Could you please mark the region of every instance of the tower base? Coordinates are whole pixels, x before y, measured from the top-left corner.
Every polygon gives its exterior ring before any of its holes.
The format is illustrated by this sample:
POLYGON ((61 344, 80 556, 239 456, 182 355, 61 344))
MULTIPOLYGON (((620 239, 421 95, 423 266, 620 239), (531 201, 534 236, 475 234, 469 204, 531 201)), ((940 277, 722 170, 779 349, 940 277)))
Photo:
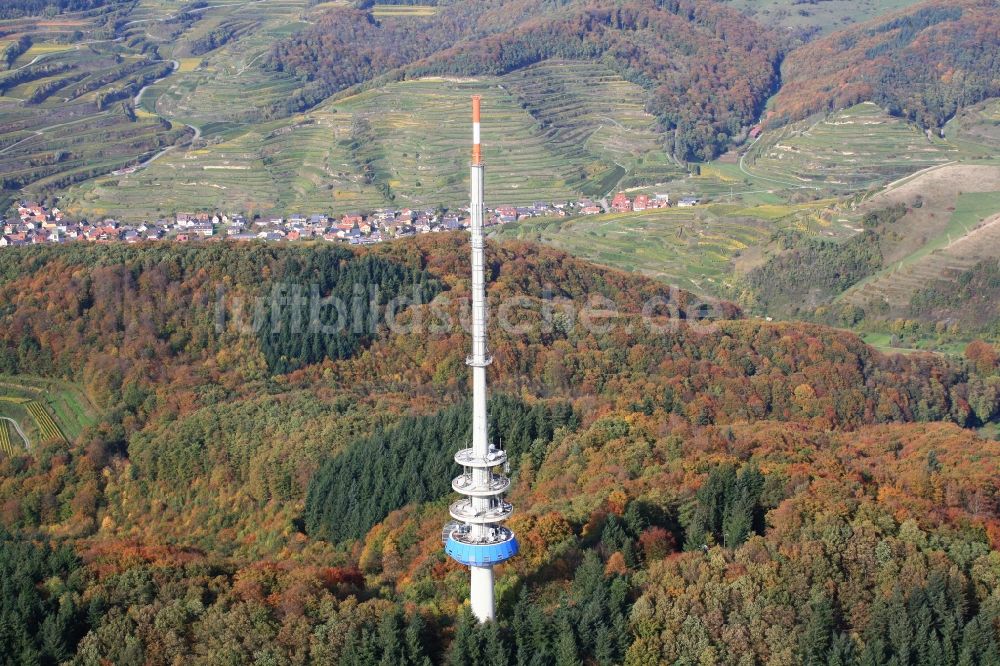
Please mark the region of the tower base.
POLYGON ((481 623, 495 619, 494 588, 494 579, 492 567, 470 566, 471 576, 471 589, 470 600, 472 613, 481 623))

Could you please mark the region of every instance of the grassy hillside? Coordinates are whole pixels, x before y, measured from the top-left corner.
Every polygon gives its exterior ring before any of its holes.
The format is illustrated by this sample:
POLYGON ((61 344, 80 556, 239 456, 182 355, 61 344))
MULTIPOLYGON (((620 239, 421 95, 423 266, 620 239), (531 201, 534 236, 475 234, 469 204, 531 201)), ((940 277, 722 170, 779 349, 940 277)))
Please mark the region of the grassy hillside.
POLYGON ((976 335, 995 335, 990 307, 980 303, 991 298, 995 287, 991 267, 1000 256, 1000 169, 993 164, 948 164, 898 181, 869 199, 858 198, 824 210, 821 217, 838 222, 820 234, 785 233, 760 253, 761 262, 751 265, 741 281, 743 303, 758 312, 778 317, 804 317, 857 328, 884 340, 885 346, 900 347, 903 333, 907 344, 931 344, 954 351, 956 341, 967 341, 976 335))
POLYGON ((740 168, 764 182, 778 187, 823 190, 839 193, 849 193, 880 186, 919 170, 965 157, 968 153, 950 141, 928 136, 916 126, 904 120, 890 116, 873 104, 863 103, 829 115, 821 119, 802 122, 765 132, 746 154, 740 168))
POLYGON ((946 133, 949 139, 970 144, 969 150, 977 150, 984 154, 996 154, 1000 149, 1000 99, 991 99, 960 111, 946 126, 946 133))
POLYGON ((885 257, 885 269, 842 296, 842 301, 862 307, 874 317, 890 318, 907 315, 911 298, 915 292, 938 280, 955 277, 984 259, 1000 257, 1000 246, 997 242, 1000 226, 996 222, 1000 209, 1000 168, 987 166, 953 166, 919 176, 881 195, 867 206, 877 206, 884 202, 906 203, 909 207, 906 215, 896 223, 881 243, 885 257), (913 208, 913 202, 920 200, 920 208, 913 208))
POLYGON ((591 217, 529 221, 503 228, 499 233, 500 238, 515 238, 545 243, 597 263, 640 273, 700 294, 734 295, 736 273, 759 261, 759 256, 780 230, 819 233, 829 225, 818 216, 824 207, 823 203, 789 206, 762 205, 749 207, 720 203, 706 207, 662 209, 591 217))

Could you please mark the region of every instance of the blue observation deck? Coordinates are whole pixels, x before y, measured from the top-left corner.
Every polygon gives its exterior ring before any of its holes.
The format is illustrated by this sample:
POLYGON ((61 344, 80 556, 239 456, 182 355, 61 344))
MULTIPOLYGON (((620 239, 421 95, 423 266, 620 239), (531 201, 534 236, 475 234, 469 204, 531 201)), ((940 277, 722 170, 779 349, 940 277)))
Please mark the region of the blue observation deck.
POLYGON ((488 566, 503 562, 517 554, 519 550, 518 542, 511 533, 509 538, 498 542, 473 544, 456 539, 454 535, 449 535, 445 544, 445 550, 447 554, 460 563, 467 566, 488 566))

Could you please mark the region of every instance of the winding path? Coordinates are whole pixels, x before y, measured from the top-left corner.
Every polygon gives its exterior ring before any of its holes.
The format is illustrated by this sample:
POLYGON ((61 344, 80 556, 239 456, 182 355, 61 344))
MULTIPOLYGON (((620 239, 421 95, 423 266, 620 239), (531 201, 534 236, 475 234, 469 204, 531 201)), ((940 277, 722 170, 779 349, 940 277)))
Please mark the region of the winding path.
POLYGON ((4 417, 0 416, 0 421, 6 421, 10 422, 13 426, 15 430, 21 438, 27 451, 30 447, 30 443, 28 439, 19 425, 14 419, 8 417, 4 417))
MULTIPOLYGON (((154 81, 142 87, 134 98, 133 103, 134 107, 138 108, 141 102, 142 97, 148 88, 163 80, 162 78, 154 81)), ((173 72, 175 72, 179 69, 180 65, 179 61, 175 60, 171 60, 172 68, 173 72)), ((161 61, 152 61, 155 62, 163 62, 161 61)))

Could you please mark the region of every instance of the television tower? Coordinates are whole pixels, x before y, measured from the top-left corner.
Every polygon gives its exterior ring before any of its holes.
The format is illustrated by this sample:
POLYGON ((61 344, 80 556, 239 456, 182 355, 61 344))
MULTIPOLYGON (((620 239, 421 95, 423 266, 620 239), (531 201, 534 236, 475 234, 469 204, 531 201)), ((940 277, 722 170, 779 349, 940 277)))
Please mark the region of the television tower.
POLYGON ((506 453, 490 443, 486 391, 486 369, 493 361, 486 344, 486 313, 484 279, 484 167, 480 143, 480 95, 472 96, 473 123, 473 145, 470 169, 471 182, 472 353, 465 362, 472 368, 473 388, 473 411, 472 446, 458 451, 454 458, 464 471, 451 482, 453 489, 466 497, 451 504, 449 511, 453 521, 446 525, 443 534, 446 553, 471 570, 471 610, 480 622, 493 621, 495 614, 493 566, 516 555, 519 547, 512 531, 500 524, 510 517, 514 507, 503 499, 511 481, 504 474, 509 471, 506 453))

